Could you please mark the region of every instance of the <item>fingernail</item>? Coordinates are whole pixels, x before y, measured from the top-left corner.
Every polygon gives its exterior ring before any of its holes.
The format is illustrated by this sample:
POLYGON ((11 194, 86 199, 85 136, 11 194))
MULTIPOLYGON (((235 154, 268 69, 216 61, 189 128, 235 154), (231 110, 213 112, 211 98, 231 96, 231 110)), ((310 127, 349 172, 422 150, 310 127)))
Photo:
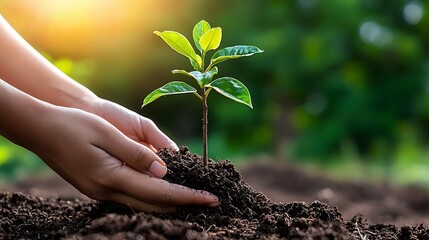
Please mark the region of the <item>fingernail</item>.
POLYGON ((159 161, 157 162, 163 165, 163 166, 167 166, 167 165, 162 159, 158 158, 156 158, 156 161, 159 161))
POLYGON ((171 149, 177 152, 178 150, 179 152, 179 149, 177 145, 173 142, 171 142, 170 147, 171 149))
POLYGON ((156 177, 161 178, 167 173, 167 169, 166 165, 161 163, 161 161, 155 160, 154 160, 151 165, 149 169, 149 172, 156 177))
POLYGON ((209 207, 217 207, 221 205, 221 203, 218 198, 219 197, 213 196, 213 199, 216 201, 212 203, 207 205, 209 207))
POLYGON ((206 206, 211 207, 219 207, 221 204, 219 200, 218 202, 212 203, 206 206))

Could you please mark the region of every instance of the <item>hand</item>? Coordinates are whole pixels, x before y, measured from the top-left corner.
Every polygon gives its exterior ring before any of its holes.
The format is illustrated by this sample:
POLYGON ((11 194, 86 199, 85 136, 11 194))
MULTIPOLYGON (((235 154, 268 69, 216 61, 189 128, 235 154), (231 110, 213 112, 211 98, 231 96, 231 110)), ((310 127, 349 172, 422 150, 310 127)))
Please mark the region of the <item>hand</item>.
POLYGON ((163 148, 170 148, 177 151, 179 150, 176 144, 161 131, 157 127, 152 120, 141 116, 117 104, 107 100, 99 98, 96 98, 92 100, 90 111, 91 112, 103 118, 109 122, 128 137, 139 143, 143 144, 156 152, 163 148))
MULTIPOLYGON (((112 201, 124 204, 136 209, 148 212, 170 212, 183 205, 207 205, 213 207, 219 205, 218 199, 208 192, 198 191, 164 181, 158 178, 163 176, 166 172, 165 164, 153 151, 126 136, 105 120, 93 114, 81 110, 61 107, 54 107, 55 111, 50 111, 44 115, 43 131, 36 131, 43 135, 38 137, 39 142, 32 150, 37 154, 55 171, 87 196, 94 199, 112 201)), ((123 122, 119 121, 119 125, 128 136, 141 142, 158 147, 173 143, 155 127, 151 121, 143 118, 139 118, 125 110, 111 104, 113 110, 130 117, 123 122), (132 128, 123 128, 128 122, 132 128), (143 124, 135 125, 143 120, 143 124), (147 131, 155 135, 148 135, 147 131)))

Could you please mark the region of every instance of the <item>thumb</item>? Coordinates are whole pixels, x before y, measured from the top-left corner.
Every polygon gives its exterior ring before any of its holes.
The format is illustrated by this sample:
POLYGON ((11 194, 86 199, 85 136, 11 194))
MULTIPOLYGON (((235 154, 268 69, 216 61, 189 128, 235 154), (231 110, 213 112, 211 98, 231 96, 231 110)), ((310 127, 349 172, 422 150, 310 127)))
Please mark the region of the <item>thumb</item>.
MULTIPOLYGON (((149 148, 143 145, 137 143, 132 145, 131 151, 128 155, 124 161, 125 163, 138 171, 143 172, 148 172, 154 176, 154 177, 161 178, 167 173, 167 167, 164 161, 160 158, 149 148)), ((136 142, 130 141, 134 143, 136 142)))
POLYGON ((114 139, 114 144, 105 144, 111 148, 105 149, 108 153, 127 164, 129 166, 140 172, 147 172, 154 176, 154 177, 161 178, 167 173, 167 167, 164 161, 159 158, 156 153, 147 147, 132 140, 127 137, 119 132, 119 136, 114 139))

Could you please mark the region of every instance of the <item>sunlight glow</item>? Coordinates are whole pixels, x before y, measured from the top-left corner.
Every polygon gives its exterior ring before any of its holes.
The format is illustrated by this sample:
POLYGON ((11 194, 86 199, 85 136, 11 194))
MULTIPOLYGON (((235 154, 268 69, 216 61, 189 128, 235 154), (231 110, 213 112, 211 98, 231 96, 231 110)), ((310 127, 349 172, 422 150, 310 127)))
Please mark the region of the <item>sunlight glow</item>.
POLYGON ((103 48, 126 44, 131 35, 135 35, 136 31, 144 27, 145 19, 150 18, 150 8, 152 4, 148 1, 126 0, 128 1, 102 0, 40 0, 36 1, 30 0, 15 0, 13 1, 6 1, 6 4, 0 4, 5 18, 28 40, 47 51, 53 54, 79 57, 95 53, 103 48))

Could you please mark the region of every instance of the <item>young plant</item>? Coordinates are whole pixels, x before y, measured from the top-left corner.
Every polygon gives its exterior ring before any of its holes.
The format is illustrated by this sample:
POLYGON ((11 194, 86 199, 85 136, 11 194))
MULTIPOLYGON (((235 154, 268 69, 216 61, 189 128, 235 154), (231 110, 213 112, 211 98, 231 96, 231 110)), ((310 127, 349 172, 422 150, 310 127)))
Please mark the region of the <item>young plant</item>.
POLYGON ((163 96, 178 94, 192 93, 201 100, 203 109, 203 165, 207 167, 208 157, 207 131, 208 115, 207 97, 212 89, 224 96, 237 102, 248 106, 253 109, 250 93, 245 85, 236 79, 229 77, 224 77, 213 80, 213 78, 218 72, 218 68, 214 66, 229 59, 235 59, 263 52, 264 51, 254 46, 239 45, 225 48, 219 50, 213 54, 207 67, 205 60, 207 52, 211 50, 216 50, 220 45, 222 37, 222 29, 219 27, 211 28, 208 22, 202 20, 196 24, 193 30, 193 39, 196 47, 202 55, 197 54, 191 44, 186 37, 179 33, 173 31, 155 32, 153 33, 162 38, 172 49, 189 59, 194 71, 188 72, 184 70, 173 70, 172 74, 182 74, 193 78, 198 84, 200 89, 200 93, 193 87, 181 81, 173 81, 153 91, 144 99, 142 107, 163 96))

